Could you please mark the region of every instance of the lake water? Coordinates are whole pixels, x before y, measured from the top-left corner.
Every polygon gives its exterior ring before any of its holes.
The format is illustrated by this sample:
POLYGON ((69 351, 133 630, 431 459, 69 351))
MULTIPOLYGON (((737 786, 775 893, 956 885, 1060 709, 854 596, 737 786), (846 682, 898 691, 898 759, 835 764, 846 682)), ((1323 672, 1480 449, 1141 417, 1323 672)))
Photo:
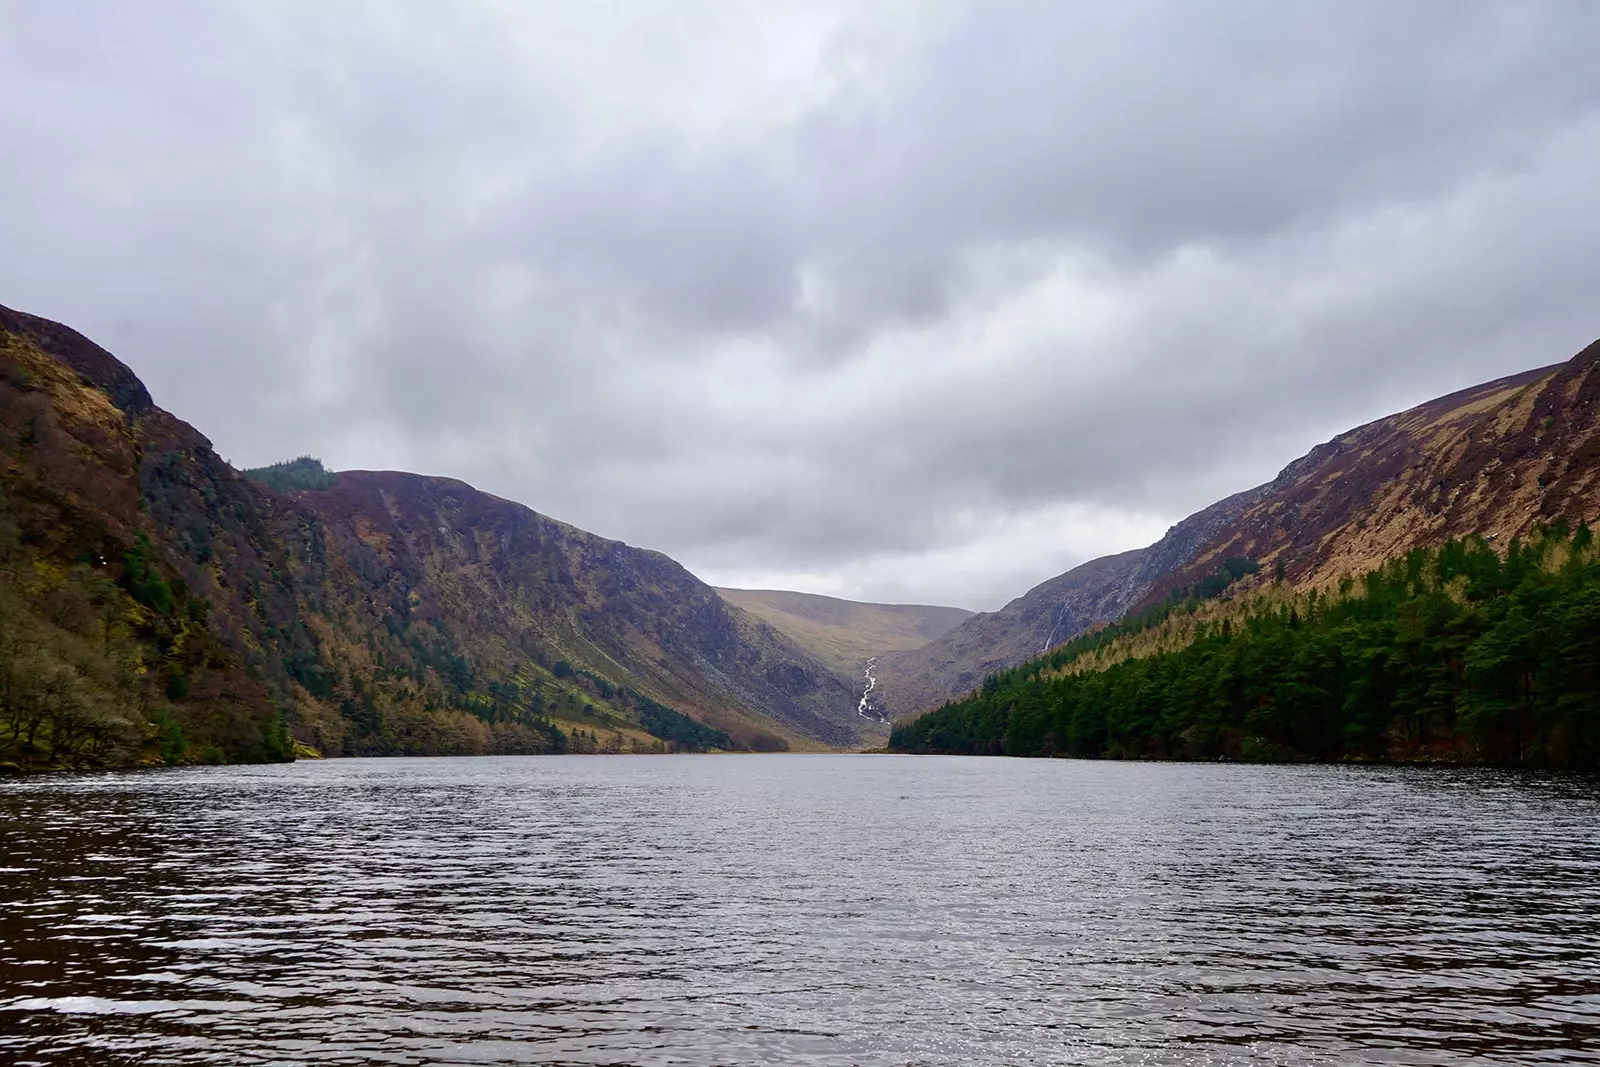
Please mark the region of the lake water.
POLYGON ((0 782, 0 1062, 186 1064, 1264 1064, 1600 1062, 1600 787, 1592 780, 1462 771, 846 756, 655 757, 627 756, 338 761, 0 782))

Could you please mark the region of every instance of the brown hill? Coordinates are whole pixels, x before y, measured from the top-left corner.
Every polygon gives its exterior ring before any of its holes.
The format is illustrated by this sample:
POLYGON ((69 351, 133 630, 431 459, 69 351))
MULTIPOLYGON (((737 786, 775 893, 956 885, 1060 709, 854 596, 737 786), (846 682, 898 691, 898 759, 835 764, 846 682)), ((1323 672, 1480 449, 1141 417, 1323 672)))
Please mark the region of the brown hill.
POLYGON ((0 612, 22 638, 0 649, 0 745, 22 746, 26 757, 67 762, 164 744, 182 757, 276 758, 288 743, 281 728, 332 753, 539 751, 584 733, 595 744, 682 739, 761 748, 853 745, 859 728, 853 687, 769 625, 732 605, 667 557, 591 535, 450 479, 352 471, 321 491, 285 494, 254 483, 220 459, 200 433, 156 406, 133 372, 84 337, 56 323, 0 308, 0 612), (60 746, 66 706, 36 679, 68 675, 95 737, 60 746), (31 718, 47 723, 24 744, 17 729, 31 718), (6 685, 19 678, 33 687, 14 700, 6 685))
POLYGON ((1292 586, 1328 585, 1347 573, 1359 573, 1418 546, 1436 544, 1452 536, 1480 534, 1503 543, 1555 518, 1592 519, 1600 506, 1600 346, 1598 341, 1568 362, 1508 377, 1445 396, 1343 434, 1286 467, 1227 527, 1218 531, 1186 564, 1163 576, 1147 596, 1156 597, 1197 577, 1228 556, 1248 556, 1274 569, 1280 560, 1292 586))
POLYGON ((729 602, 762 619, 823 662, 852 677, 858 674, 866 660, 884 653, 918 648, 946 633, 975 613, 961 608, 918 605, 891 605, 857 602, 819 595, 785 591, 718 588, 716 592, 729 602))
POLYGON ((1097 560, 1044 583, 992 615, 980 615, 919 650, 883 657, 879 680, 891 715, 903 718, 970 690, 990 671, 1016 665, 1054 645, 1217 572, 1228 557, 1246 557, 1264 565, 1254 584, 1273 580, 1279 568, 1290 587, 1327 586, 1414 548, 1474 532, 1504 543, 1558 517, 1593 520, 1600 508, 1600 341, 1564 364, 1534 370, 1463 390, 1340 435, 1291 464, 1272 482, 1229 498, 1185 520, 1150 548, 1097 560))

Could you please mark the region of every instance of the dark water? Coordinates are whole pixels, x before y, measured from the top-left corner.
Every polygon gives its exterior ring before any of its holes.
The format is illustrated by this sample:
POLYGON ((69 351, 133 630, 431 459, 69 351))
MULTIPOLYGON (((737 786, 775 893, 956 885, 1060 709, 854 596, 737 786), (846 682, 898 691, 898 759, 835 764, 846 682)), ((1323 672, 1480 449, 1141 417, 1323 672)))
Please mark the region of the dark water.
POLYGON ((269 768, 217 768, 0 783, 0 1063, 281 1064, 1011 1064, 1600 1062, 1600 791, 1593 782, 1479 772, 1159 765, 892 757, 586 757, 332 762, 269 768))

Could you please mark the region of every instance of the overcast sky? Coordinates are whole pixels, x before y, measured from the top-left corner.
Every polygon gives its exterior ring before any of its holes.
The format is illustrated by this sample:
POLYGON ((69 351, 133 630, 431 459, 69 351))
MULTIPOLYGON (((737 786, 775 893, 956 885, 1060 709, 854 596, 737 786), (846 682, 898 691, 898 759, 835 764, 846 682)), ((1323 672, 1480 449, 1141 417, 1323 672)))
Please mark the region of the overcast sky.
POLYGON ((396 468, 454 476, 596 532, 670 553, 708 581, 990 609, 1085 558, 1149 543, 1184 514, 1258 482, 1337 431, 1459 387, 1567 357, 1600 333, 1600 3, 1296 2, 685 3, 115 2, 0 0, 0 302, 77 326, 133 366, 157 397, 242 467, 311 452, 338 468, 396 468))

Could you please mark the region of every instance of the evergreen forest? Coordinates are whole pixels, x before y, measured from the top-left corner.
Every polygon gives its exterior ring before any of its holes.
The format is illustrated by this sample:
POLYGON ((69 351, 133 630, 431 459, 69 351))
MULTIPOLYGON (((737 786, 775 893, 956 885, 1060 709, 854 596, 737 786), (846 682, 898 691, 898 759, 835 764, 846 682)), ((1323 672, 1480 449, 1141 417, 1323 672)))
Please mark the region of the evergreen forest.
POLYGON ((327 489, 338 482, 337 475, 326 468, 318 458, 308 455, 302 455, 294 459, 259 468, 246 469, 241 472, 245 477, 280 492, 291 493, 302 491, 327 489))
POLYGON ((1290 594, 1271 583, 1209 610, 1177 648, 1153 640, 1195 614, 1229 583, 1212 583, 1062 646, 1050 655, 988 677, 979 691, 896 727, 888 747, 902 752, 1138 759, 1463 762, 1569 768, 1600 768, 1600 560, 1590 528, 1559 523, 1504 551, 1476 536, 1418 550, 1329 590, 1290 594), (1140 649, 1118 659, 1117 649, 1140 649))

